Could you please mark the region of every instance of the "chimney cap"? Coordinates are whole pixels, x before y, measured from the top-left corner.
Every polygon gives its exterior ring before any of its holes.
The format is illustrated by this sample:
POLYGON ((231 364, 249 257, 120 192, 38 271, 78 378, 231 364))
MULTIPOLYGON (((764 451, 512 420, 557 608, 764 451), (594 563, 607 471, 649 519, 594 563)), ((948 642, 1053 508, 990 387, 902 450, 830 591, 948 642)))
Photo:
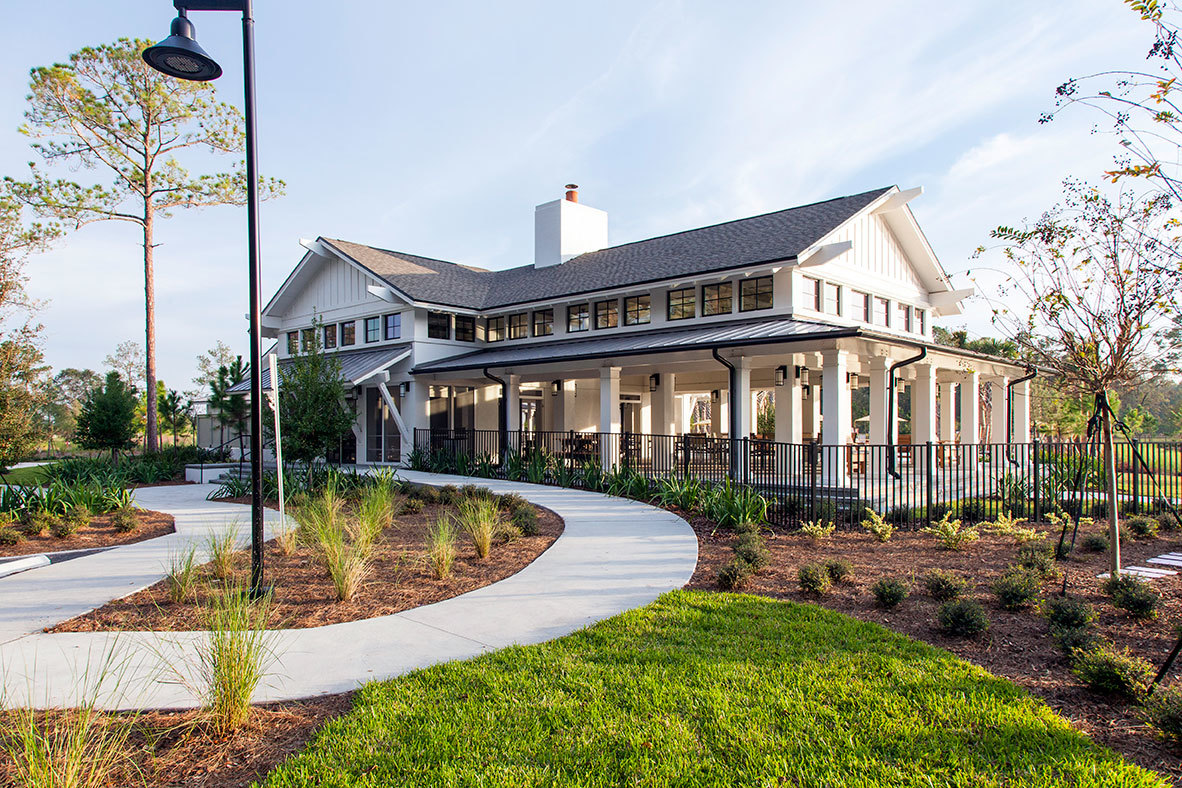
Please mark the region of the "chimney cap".
POLYGON ((575 189, 579 188, 577 184, 571 183, 569 183, 564 186, 565 189, 575 189))

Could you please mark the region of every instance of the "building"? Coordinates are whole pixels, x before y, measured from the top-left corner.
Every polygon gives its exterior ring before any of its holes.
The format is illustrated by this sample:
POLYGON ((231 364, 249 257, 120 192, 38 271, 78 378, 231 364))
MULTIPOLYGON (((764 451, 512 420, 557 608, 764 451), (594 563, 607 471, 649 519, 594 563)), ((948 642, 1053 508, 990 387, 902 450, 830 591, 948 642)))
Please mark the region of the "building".
MULTIPOLYGON (((747 437, 755 434, 754 393, 774 391, 775 435, 761 436, 782 443, 844 447, 856 442, 851 391, 869 388, 869 445, 1026 442, 1030 435, 1028 385, 1022 367, 932 342, 932 323, 959 312, 970 290, 954 288, 907 205, 921 189, 884 188, 641 241, 609 246, 607 213, 580 203, 572 185, 562 199, 536 206, 534 263, 499 272, 323 237, 303 242, 305 254, 263 311, 263 334, 276 339, 280 362, 315 341, 338 357, 357 418, 350 435, 343 438, 340 459, 365 464, 401 462, 413 444, 416 429, 461 433, 680 436, 690 432, 690 408, 698 398, 711 401, 709 434, 747 437), (890 426, 899 390, 909 390, 912 419, 899 435, 890 426)), ((852 461, 833 459, 826 467, 826 483, 839 484, 856 469, 852 461)), ((685 446, 662 449, 644 448, 648 461, 672 463, 685 446)), ((606 464, 625 449, 597 443, 606 464)))

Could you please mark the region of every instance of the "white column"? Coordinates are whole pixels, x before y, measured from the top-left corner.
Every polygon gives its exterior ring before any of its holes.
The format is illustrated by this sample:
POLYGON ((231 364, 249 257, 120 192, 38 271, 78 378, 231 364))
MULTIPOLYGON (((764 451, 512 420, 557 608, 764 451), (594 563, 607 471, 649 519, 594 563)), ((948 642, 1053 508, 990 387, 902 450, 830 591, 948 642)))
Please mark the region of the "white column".
POLYGON ((1008 418, 1006 398, 1006 390, 1009 378, 1001 377, 990 381, 991 391, 991 410, 990 443, 1001 444, 1006 442, 1008 418))
POLYGON ((671 373, 660 373, 658 379, 657 391, 651 393, 651 433, 661 435, 675 435, 677 430, 677 408, 674 394, 675 388, 675 375, 671 373))
POLYGON ((911 390, 911 432, 913 445, 919 445, 936 439, 935 420, 935 392, 936 388, 935 367, 930 364, 915 364, 916 377, 911 390))
POLYGON ((507 396, 502 404, 505 411, 505 422, 509 437, 509 446, 516 450, 520 445, 521 416, 519 391, 520 385, 520 375, 512 374, 504 374, 507 391, 507 396))
MULTIPOLYGON (((415 380, 409 383, 409 392, 400 398, 399 414, 413 443, 414 429, 430 428, 429 402, 429 386, 425 381, 415 380)), ((400 458, 405 458, 412 448, 404 443, 400 447, 400 458)))
POLYGON ((951 443, 955 441, 956 433, 956 397, 955 392, 956 384, 951 381, 938 383, 939 391, 939 439, 944 442, 951 443))
POLYGON ((1031 441, 1030 402, 1030 381, 1016 384, 1013 389, 1013 412, 1012 416, 1013 424, 1013 443, 1025 443, 1031 441))
POLYGON ((734 379, 736 387, 729 399, 732 407, 737 410, 737 417, 731 420, 737 424, 738 433, 729 436, 734 439, 749 438, 752 431, 752 394, 750 386, 751 369, 749 360, 745 358, 737 358, 732 361, 735 367, 734 379))
POLYGON ((823 466, 823 478, 828 485, 842 485, 846 480, 846 444, 850 441, 852 428, 851 399, 849 385, 847 380, 848 356, 847 351, 835 349, 823 351, 821 406, 823 416, 822 437, 824 446, 822 458, 823 466))
POLYGON ((979 373, 972 371, 964 375, 959 387, 959 392, 961 415, 961 443, 976 444, 980 442, 980 406, 979 373))
POLYGON ((803 398, 803 410, 802 427, 803 433, 811 435, 811 440, 818 441, 821 425, 821 396, 819 376, 814 372, 810 378, 808 396, 803 398))
POLYGON ((784 385, 775 389, 775 441, 798 444, 802 442, 802 389, 800 381, 795 374, 796 358, 791 356, 787 365, 787 373, 784 385))
POLYGON ((691 432, 692 420, 692 415, 694 400, 688 395, 682 395, 677 397, 680 407, 680 416, 676 430, 677 434, 687 434, 691 432))
MULTIPOLYGON (((620 411, 620 367, 610 367, 600 369, 600 404, 599 433, 612 433, 617 435, 621 432, 620 411)), ((609 470, 618 463, 618 438, 604 436, 601 443, 601 458, 604 469, 609 470)))
MULTIPOLYGON (((889 407, 887 401, 888 393, 890 358, 875 356, 870 361, 869 384, 869 408, 870 424, 869 437, 871 445, 882 445, 886 443, 888 424, 897 414, 897 393, 894 402, 889 407)), ((897 441, 897 433, 893 436, 897 441)))

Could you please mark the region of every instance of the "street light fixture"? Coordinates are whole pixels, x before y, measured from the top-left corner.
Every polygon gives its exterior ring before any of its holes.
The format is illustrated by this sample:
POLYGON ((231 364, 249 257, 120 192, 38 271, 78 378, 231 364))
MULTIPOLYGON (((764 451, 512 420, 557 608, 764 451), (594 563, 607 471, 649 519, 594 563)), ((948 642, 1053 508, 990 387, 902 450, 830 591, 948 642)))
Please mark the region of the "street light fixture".
POLYGON ((195 29, 187 15, 189 11, 236 11, 242 14, 244 76, 244 109, 248 223, 251 414, 251 597, 258 598, 263 592, 262 404, 263 398, 261 375, 261 291, 258 216, 259 198, 255 125, 254 54, 252 0, 173 0, 179 15, 172 22, 169 37, 143 51, 143 59, 149 66, 169 76, 192 81, 211 81, 222 75, 222 69, 195 41, 195 29))

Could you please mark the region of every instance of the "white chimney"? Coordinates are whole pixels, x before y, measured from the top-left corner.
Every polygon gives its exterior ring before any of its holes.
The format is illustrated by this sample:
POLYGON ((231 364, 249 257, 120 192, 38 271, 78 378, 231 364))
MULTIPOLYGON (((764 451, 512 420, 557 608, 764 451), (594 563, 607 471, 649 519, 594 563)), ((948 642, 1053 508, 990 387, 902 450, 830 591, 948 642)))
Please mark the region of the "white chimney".
POLYGON ((577 184, 567 184, 565 198, 538 205, 535 209, 535 268, 546 267, 562 263, 584 253, 604 248, 608 245, 608 217, 606 212, 578 203, 577 184))

